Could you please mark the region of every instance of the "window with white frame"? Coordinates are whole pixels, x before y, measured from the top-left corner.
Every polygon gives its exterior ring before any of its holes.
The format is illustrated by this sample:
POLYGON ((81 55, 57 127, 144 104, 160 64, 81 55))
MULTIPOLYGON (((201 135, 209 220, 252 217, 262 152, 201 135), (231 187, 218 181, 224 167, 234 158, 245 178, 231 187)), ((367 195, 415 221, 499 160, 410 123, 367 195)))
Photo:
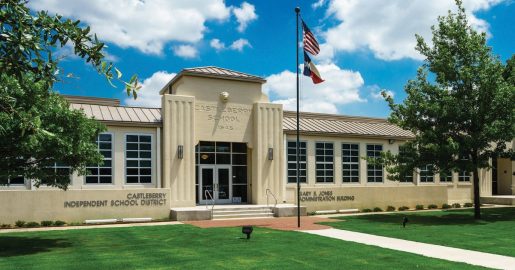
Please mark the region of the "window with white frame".
POLYGON ((315 149, 316 181, 318 183, 329 183, 334 181, 334 144, 331 142, 315 142, 315 149))
POLYGON ((440 182, 445 183, 451 183, 453 182, 453 178, 452 171, 448 170, 450 171, 444 171, 440 172, 440 182))
MULTIPOLYGON (((296 154, 297 152, 296 145, 296 141, 287 141, 287 179, 288 183, 297 183, 297 158, 296 154)), ((307 166, 306 157, 306 147, 307 143, 304 141, 299 141, 299 176, 300 174, 299 181, 302 183, 306 183, 307 178, 306 170, 307 166)))
MULTIPOLYGON (((71 171, 69 166, 67 166, 60 162, 55 162, 50 166, 45 169, 48 170, 48 174, 50 175, 61 176, 66 176, 71 177, 71 171)), ((51 181, 55 181, 55 179, 50 179, 51 181)))
POLYGON ((460 173, 459 171, 458 177, 458 181, 461 182, 470 182, 471 180, 471 173, 466 171, 461 171, 460 173))
MULTIPOLYGON (((413 170, 409 170, 409 171, 404 172, 399 175, 399 182, 410 183, 414 182, 413 181, 413 170)), ((407 158, 407 151, 405 146, 401 145, 399 145, 399 159, 400 159, 402 163, 401 165, 406 165, 406 159, 403 163, 403 159, 405 159, 407 158)))
POLYGON ((434 176, 433 169, 433 165, 429 164, 428 165, 422 166, 420 169, 420 182, 423 183, 434 182, 434 176))
MULTIPOLYGON (((383 182, 383 167, 382 165, 372 164, 367 164, 367 181, 370 182, 383 182)), ((380 157, 380 154, 383 150, 383 146, 379 144, 367 144, 366 148, 367 150, 367 157, 376 159, 380 157)))
POLYGON ((85 179, 86 184, 112 184, 112 165, 113 147, 113 143, 112 134, 108 133, 102 133, 98 135, 96 142, 98 147, 98 151, 103 155, 103 163, 95 165, 86 166, 87 172, 85 179))
POLYGON ((9 177, 7 180, 9 185, 23 185, 25 184, 25 180, 23 176, 18 176, 14 177, 9 177))
MULTIPOLYGON (((471 172, 464 170, 463 170, 458 173, 458 182, 470 182, 471 178, 471 172)), ((464 155, 461 155, 460 158, 461 160, 466 161, 469 159, 468 156, 464 155)))
POLYGON ((126 134, 126 147, 125 154, 126 176, 126 183, 130 184, 143 183, 152 183, 152 136, 147 134, 126 134))
POLYGON ((359 144, 343 143, 342 146, 342 181, 345 183, 359 183, 359 144))

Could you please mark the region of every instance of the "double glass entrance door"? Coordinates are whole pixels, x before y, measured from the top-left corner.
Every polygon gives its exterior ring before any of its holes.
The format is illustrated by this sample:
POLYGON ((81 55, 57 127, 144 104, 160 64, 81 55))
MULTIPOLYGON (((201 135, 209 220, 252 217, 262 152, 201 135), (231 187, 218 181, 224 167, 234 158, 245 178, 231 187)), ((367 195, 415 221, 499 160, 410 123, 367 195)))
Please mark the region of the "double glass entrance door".
POLYGON ((232 179, 231 166, 223 165, 200 165, 199 168, 199 176, 200 183, 198 184, 202 187, 198 191, 202 193, 197 195, 202 199, 200 203, 204 203, 207 201, 209 204, 211 200, 210 193, 213 198, 216 204, 232 203, 232 179))

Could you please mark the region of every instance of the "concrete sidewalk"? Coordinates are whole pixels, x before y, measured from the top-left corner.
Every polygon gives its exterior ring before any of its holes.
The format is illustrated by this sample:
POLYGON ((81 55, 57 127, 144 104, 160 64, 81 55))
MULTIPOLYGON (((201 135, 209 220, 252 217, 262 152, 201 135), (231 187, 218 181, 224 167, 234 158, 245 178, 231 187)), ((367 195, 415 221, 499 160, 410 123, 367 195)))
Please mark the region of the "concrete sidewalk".
POLYGON ((385 248, 417 254, 429 257, 481 266, 490 268, 501 269, 511 269, 515 270, 515 257, 505 256, 481 252, 424 243, 368 234, 336 229, 326 229, 322 230, 303 230, 302 232, 348 241, 385 248))

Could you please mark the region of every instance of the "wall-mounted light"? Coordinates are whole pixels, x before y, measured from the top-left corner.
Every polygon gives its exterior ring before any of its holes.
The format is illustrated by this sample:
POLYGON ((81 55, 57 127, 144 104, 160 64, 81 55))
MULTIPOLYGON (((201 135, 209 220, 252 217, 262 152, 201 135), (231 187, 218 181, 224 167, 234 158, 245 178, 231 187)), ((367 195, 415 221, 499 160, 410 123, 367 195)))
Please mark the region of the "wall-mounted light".
POLYGON ((268 154, 267 152, 268 160, 273 160, 273 148, 268 148, 268 154))
POLYGON ((177 153, 178 157, 178 159, 183 159, 183 145, 178 145, 177 153))
POLYGON ((394 139, 390 139, 388 140, 389 144, 394 144, 395 142, 395 140, 394 139))

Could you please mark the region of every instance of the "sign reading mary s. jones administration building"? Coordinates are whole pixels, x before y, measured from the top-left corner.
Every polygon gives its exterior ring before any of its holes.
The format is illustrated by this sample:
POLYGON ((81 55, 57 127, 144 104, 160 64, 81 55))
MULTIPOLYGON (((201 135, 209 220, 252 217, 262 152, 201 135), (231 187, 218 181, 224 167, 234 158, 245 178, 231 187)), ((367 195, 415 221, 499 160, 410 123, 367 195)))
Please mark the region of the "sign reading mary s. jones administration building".
POLYGON ((126 197, 121 199, 99 200, 82 200, 64 201, 64 208, 77 208, 100 207, 129 207, 152 206, 161 206, 166 205, 166 197, 167 193, 153 192, 141 192, 137 193, 128 193, 126 197))
POLYGON ((324 190, 320 191, 307 191, 301 192, 300 201, 303 202, 331 202, 335 201, 337 202, 350 201, 354 201, 355 198, 354 195, 341 195, 333 193, 333 191, 329 190, 324 190))

